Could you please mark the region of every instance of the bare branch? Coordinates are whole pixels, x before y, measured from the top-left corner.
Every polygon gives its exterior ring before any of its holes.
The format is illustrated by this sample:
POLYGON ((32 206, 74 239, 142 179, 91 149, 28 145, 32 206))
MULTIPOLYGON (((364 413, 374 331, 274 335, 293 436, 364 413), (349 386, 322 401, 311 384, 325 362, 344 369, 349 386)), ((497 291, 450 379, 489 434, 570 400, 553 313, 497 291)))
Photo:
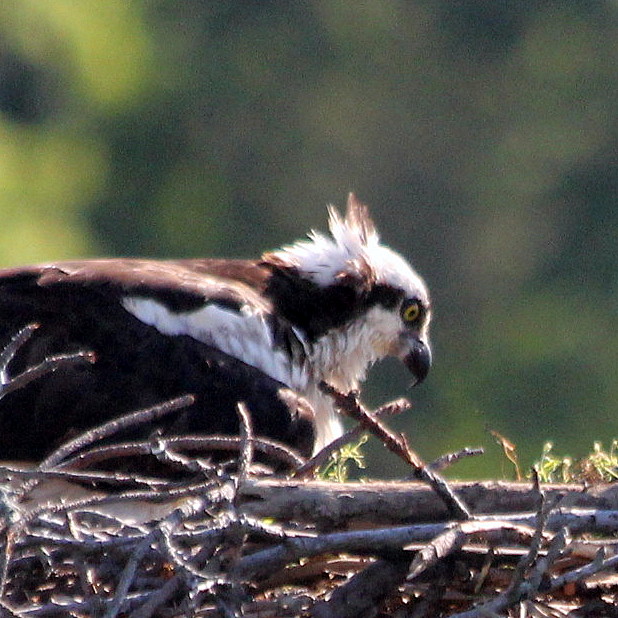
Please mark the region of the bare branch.
POLYGON ((139 563, 143 558, 155 535, 151 534, 143 539, 136 547, 132 553, 123 570, 114 595, 104 614, 103 618, 115 618, 121 610, 126 601, 126 597, 130 587, 133 582, 139 563))
POLYGON ((8 373, 8 366, 22 346, 30 339, 33 334, 40 326, 38 323, 32 323, 27 325, 16 333, 11 339, 8 344, 5 345, 0 353, 0 384, 5 385, 10 381, 8 373))
POLYGON ((426 466, 418 455, 410 449, 405 436, 395 434, 378 419, 360 405, 357 393, 344 394, 325 382, 321 382, 320 387, 324 392, 332 397, 335 403, 340 410, 361 424, 363 428, 379 438, 388 449, 401 458, 412 467, 416 478, 429 484, 444 502, 453 516, 458 519, 466 519, 470 516, 468 510, 464 504, 450 489, 444 480, 426 466))
MULTIPOLYGON (((359 424, 346 432, 341 436, 330 443, 323 448, 309 460, 295 471, 292 476, 297 479, 307 478, 328 461, 331 455, 339 450, 349 443, 360 438, 365 431, 364 427, 359 424)), ((405 399, 399 399, 382 406, 374 412, 374 416, 377 418, 399 414, 409 409, 411 405, 409 401, 405 399)))
POLYGON ((95 428, 91 429, 63 445, 47 457, 40 465, 40 469, 49 469, 57 465, 68 456, 85 447, 135 425, 147 423, 160 418, 178 410, 194 404, 194 396, 186 395, 144 409, 121 416, 95 428))
MULTIPOLYGON (((221 451, 239 451, 242 444, 240 437, 236 436, 213 436, 185 435, 179 436, 159 437, 154 441, 141 441, 111 444, 107 446, 94 447, 58 464, 57 468, 76 470, 82 469, 112 459, 142 455, 158 456, 162 448, 171 451, 179 450, 196 451, 206 454, 221 451)), ((292 450, 277 442, 260 438, 254 438, 253 442, 254 448, 268 458, 289 468, 294 468, 303 464, 305 460, 298 455, 292 450)))
POLYGON ((240 454, 238 462, 238 470, 236 484, 237 490, 245 481, 248 476, 250 467, 253 461, 254 447, 254 442, 253 431, 250 413, 247 407, 244 403, 240 402, 237 405, 237 411, 240 422, 240 454))
POLYGON ((465 458, 478 456, 484 454, 484 448, 464 448, 457 452, 445 454, 429 464, 428 467, 435 472, 439 472, 465 458))
POLYGON ((84 351, 79 351, 75 353, 50 356, 46 358, 40 363, 27 369, 18 375, 11 377, 8 371, 8 366, 19 350, 32 336, 40 325, 34 323, 26 326, 20 330, 0 352, 0 399, 12 392, 24 387, 33 381, 62 367, 87 363, 94 363, 96 359, 94 352, 84 351))

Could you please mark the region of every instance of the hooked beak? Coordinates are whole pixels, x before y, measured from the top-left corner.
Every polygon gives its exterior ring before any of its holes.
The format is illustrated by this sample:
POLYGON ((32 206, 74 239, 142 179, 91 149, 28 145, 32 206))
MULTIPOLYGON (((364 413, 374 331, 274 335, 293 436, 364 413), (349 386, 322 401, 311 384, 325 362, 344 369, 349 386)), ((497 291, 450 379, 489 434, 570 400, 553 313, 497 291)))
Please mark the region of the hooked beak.
POLYGON ((404 353, 402 360, 410 372, 415 378, 413 386, 421 383, 427 375, 432 363, 432 356, 430 347, 423 341, 415 337, 411 337, 408 341, 408 348, 407 353, 404 353))

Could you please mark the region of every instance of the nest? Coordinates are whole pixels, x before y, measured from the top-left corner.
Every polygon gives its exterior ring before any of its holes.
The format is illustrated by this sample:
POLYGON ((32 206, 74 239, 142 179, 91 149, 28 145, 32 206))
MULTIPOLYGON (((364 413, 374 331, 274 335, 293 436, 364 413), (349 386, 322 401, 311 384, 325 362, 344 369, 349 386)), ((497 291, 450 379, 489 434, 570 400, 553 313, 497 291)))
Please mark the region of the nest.
MULTIPOLYGON (((618 492, 613 486, 540 485, 533 475, 531 483, 446 483, 439 470, 472 452, 465 450, 427 465, 412 451, 405 437, 389 430, 382 417, 407 407, 403 400, 387 404, 372 414, 363 408, 355 394, 345 394, 323 385, 340 410, 358 423, 349 433, 307 462, 283 446, 254 436, 248 413, 240 403, 241 436, 156 436, 141 442, 113 442, 113 435, 128 427, 174 413, 192 401, 190 395, 121 417, 68 442, 35 467, 2 465, 0 524, 0 616, 153 617, 221 616, 280 617, 360 617, 617 616, 618 492), (411 480, 393 483, 335 483, 314 480, 316 470, 343 444, 367 431, 410 466, 411 480)), ((0 397, 65 362, 84 362, 84 356, 59 357, 10 379, 5 369, 16 347, 12 342, 0 356, 0 397)))

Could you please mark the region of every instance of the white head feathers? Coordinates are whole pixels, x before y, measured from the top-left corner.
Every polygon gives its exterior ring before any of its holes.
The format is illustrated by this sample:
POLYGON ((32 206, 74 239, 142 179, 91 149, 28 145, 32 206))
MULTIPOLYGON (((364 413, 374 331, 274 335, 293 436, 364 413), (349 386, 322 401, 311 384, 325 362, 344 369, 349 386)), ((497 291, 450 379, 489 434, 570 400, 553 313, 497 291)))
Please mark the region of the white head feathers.
POLYGON ((380 244, 380 239, 366 207, 351 193, 348 198, 346 215, 343 219, 334 207, 329 207, 329 228, 332 238, 313 230, 308 236, 308 240, 302 240, 269 254, 269 260, 275 259, 279 264, 296 268, 299 272, 319 286, 324 287, 335 284, 338 280, 347 275, 356 276, 360 273, 370 277, 373 283, 384 284, 403 289, 410 295, 418 296, 422 301, 427 301, 427 294, 424 282, 405 260, 396 252, 380 244))

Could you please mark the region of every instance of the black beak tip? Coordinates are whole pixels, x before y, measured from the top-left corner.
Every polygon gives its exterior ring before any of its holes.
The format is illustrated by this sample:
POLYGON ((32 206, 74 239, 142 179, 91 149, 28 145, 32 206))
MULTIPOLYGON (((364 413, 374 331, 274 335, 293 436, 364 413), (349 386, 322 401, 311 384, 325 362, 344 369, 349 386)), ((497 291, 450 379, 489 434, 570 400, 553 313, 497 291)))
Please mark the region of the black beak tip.
POLYGON ((404 358, 404 363, 410 372, 416 379, 414 385, 420 384, 426 377, 432 364, 432 357, 430 348, 423 342, 419 340, 415 341, 412 349, 404 358))

